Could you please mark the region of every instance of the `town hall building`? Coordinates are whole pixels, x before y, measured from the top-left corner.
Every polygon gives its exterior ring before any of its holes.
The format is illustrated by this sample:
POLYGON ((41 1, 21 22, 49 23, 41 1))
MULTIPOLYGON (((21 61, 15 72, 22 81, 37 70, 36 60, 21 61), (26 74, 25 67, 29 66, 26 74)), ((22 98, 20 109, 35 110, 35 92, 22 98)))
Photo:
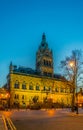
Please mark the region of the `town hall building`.
POLYGON ((54 73, 53 57, 53 53, 51 49, 50 49, 46 40, 46 35, 43 33, 41 42, 38 49, 36 53, 36 66, 34 71, 32 68, 18 67, 17 66, 10 63, 9 69, 9 73, 7 77, 7 86, 10 93, 10 106, 14 106, 15 104, 19 104, 19 106, 26 106, 30 104, 33 100, 34 97, 38 97, 38 101, 41 102, 43 102, 45 98, 50 99, 51 99, 53 103, 62 103, 66 105, 66 106, 71 105, 72 101, 72 87, 64 77, 60 75, 54 73))

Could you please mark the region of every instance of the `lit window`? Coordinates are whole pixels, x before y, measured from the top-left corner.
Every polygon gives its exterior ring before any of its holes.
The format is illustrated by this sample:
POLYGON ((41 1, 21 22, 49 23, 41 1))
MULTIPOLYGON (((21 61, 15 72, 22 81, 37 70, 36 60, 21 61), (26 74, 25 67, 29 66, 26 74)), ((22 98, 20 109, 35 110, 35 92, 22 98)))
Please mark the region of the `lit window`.
POLYGON ((14 85, 14 88, 19 89, 19 82, 17 80, 14 85))
POLYGON ((55 90, 55 92, 59 92, 59 88, 56 87, 55 90))
POLYGON ((73 89, 70 88, 70 93, 73 93, 73 89))
POLYGON ((60 92, 64 92, 63 88, 60 88, 60 92))
POLYGON ((43 89, 45 92, 46 88, 45 85, 43 89))
POLYGON ((26 89, 26 84, 22 84, 22 89, 26 89))
POLYGON ((22 95, 22 99, 24 99, 24 95, 22 95))
POLYGON ((16 93, 14 97, 16 100, 16 93))
POLYGON ((33 90, 33 86, 31 85, 29 85, 29 90, 33 90))
POLYGON ((51 87, 50 88, 49 86, 48 91, 51 91, 51 87))
POLYGON ((40 90, 40 87, 38 86, 36 86, 36 90, 40 90))
POLYGON ((19 99, 19 95, 17 94, 15 94, 14 98, 17 99, 19 99))

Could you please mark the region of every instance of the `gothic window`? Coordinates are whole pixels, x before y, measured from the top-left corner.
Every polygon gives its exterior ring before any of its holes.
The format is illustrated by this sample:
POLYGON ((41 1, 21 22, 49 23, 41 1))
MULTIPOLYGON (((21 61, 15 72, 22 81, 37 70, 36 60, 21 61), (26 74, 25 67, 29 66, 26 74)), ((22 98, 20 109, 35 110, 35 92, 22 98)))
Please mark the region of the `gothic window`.
POLYGON ((47 72, 43 72, 45 77, 46 75, 47 77, 47 72))
POLYGON ((44 65, 46 65, 45 59, 44 61, 44 65))
POLYGON ((45 60, 43 62, 45 66, 50 66, 49 63, 49 61, 45 60))
POLYGON ((67 89, 65 87, 64 92, 67 93, 67 89))
POLYGON ((52 73, 48 73, 48 76, 51 77, 52 75, 52 73))
POLYGON ((16 100, 16 93, 14 97, 16 100))
POLYGON ((29 87, 29 90, 33 90, 33 86, 31 84, 29 87))
POLYGON ((70 91, 68 87, 66 91, 67 91, 68 94, 70 91))
POLYGON ((57 86, 55 89, 55 92, 59 92, 59 88, 57 86))
POLYGON ((24 99, 24 95, 22 95, 22 99, 24 99))
POLYGON ((19 99, 19 95, 17 95, 17 99, 19 99))
POLYGON ((46 65, 48 66, 48 61, 46 61, 46 65))
POLYGON ((38 61, 37 66, 40 66, 40 62, 39 63, 38 61))
POLYGON ((14 97, 15 99, 19 99, 19 95, 17 94, 15 94, 14 97))
POLYGON ((51 87, 48 87, 48 91, 51 91, 51 87))
POLYGON ((22 89, 26 89, 26 84, 22 84, 22 89))
POLYGON ((14 85, 14 88, 19 89, 19 82, 17 80, 14 85))
POLYGON ((46 89, 45 85, 43 88, 44 92, 46 89))
POLYGON ((60 91, 60 92, 64 92, 63 88, 61 86, 60 91))
POLYGON ((49 60, 49 65, 51 68, 51 62, 49 60))
POLYGON ((69 92, 68 88, 65 88, 65 93, 68 93, 69 92))
POLYGON ((33 90, 33 85, 34 84, 30 83, 29 88, 29 90, 33 90))
POLYGON ((70 88, 70 93, 73 93, 73 88, 70 88))
POLYGON ((40 90, 40 89, 39 85, 36 85, 36 90, 40 90))
POLYGON ((23 82, 22 87, 22 89, 26 89, 26 84, 27 83, 23 82))

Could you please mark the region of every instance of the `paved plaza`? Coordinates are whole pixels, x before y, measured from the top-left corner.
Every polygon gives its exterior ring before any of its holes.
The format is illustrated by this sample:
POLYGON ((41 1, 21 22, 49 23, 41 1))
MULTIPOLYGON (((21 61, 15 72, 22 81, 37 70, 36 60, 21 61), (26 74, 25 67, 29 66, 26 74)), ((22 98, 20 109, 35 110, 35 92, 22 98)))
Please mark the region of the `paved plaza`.
POLYGON ((2 118, 2 115, 0 113, 0 130, 5 130, 5 126, 4 122, 2 118))
POLYGON ((3 114, 9 117, 10 117, 14 124, 17 129, 18 130, 83 130, 83 109, 79 109, 79 114, 76 114, 76 112, 73 113, 69 110, 71 109, 59 109, 53 110, 55 109, 51 109, 47 110, 12 110, 0 112, 3 114))

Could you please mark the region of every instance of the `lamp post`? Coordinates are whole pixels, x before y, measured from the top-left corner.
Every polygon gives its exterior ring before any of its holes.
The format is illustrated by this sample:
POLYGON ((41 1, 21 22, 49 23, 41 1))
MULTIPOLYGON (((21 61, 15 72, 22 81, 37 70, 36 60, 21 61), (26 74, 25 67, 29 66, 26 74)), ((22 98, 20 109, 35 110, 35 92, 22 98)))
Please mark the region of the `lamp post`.
POLYGON ((78 101, 77 88, 77 68, 78 70, 77 65, 77 60, 75 59, 71 61, 70 62, 69 64, 73 71, 73 91, 72 104, 72 111, 74 111, 75 97, 75 88, 76 90, 76 108, 75 106, 76 110, 76 114, 78 114, 78 101))

